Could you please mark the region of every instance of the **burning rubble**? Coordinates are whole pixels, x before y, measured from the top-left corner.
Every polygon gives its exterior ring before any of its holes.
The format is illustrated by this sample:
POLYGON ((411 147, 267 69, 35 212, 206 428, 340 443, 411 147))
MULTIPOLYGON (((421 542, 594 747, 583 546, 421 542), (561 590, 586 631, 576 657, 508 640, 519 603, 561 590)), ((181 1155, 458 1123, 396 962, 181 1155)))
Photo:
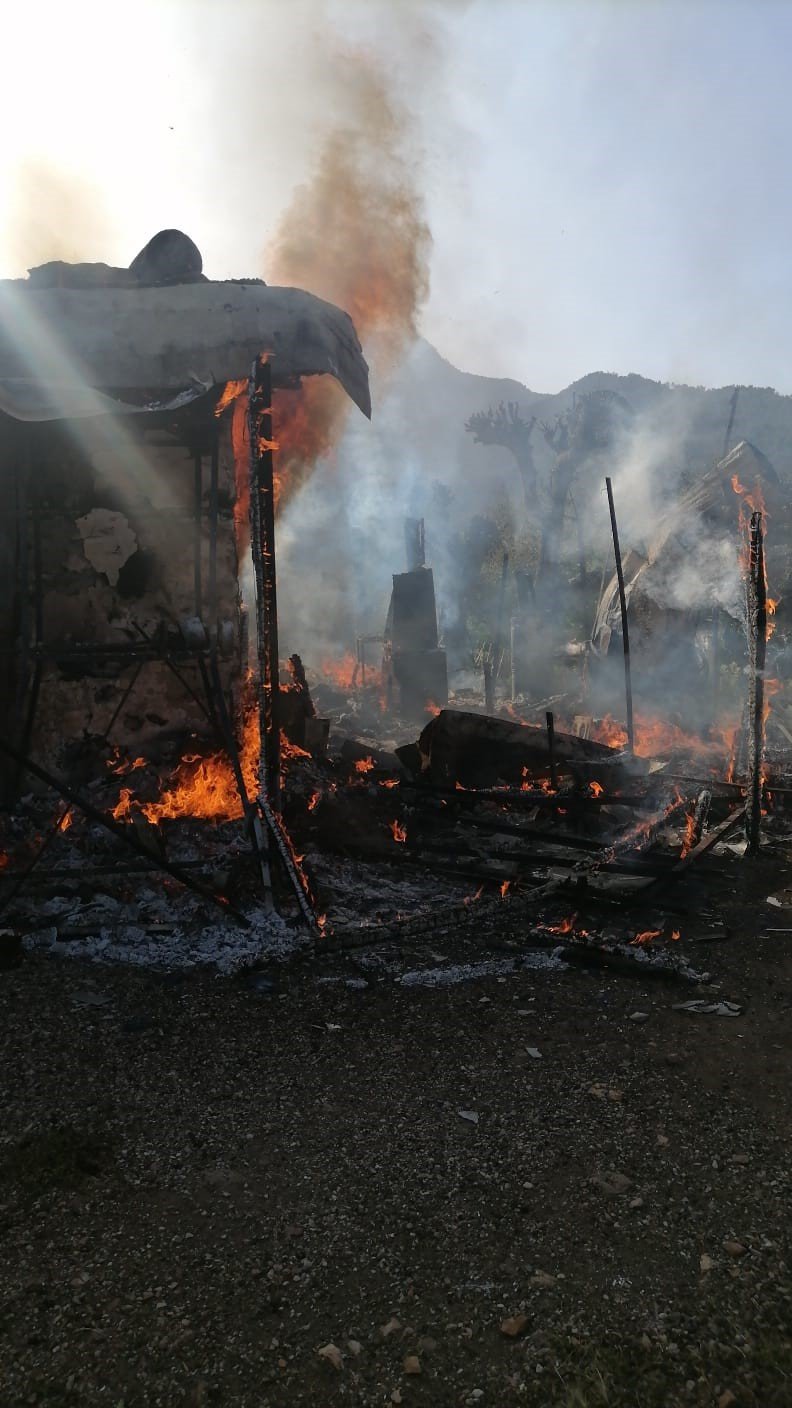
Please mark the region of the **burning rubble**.
MULTIPOLYGON (((208 283, 193 242, 166 231, 126 270, 60 265, 33 271, 28 286, 0 289, 0 444, 14 482, 11 687, 7 694, 0 910, 27 941, 147 962, 159 955, 231 968, 300 942, 355 944, 389 932, 470 922, 518 923, 531 947, 644 963, 680 940, 662 906, 690 869, 743 826, 751 852, 781 813, 788 788, 767 654, 778 603, 768 589, 767 525, 783 510, 777 477, 762 453, 742 442, 676 500, 645 552, 621 554, 612 489, 607 480, 616 573, 604 579, 590 637, 568 648, 557 631, 559 689, 543 695, 548 661, 526 657, 530 612, 548 614, 548 581, 558 584, 561 559, 546 517, 533 599, 514 570, 515 609, 507 630, 508 554, 502 554, 494 619, 460 671, 457 645, 448 649, 423 518, 404 522, 404 565, 394 555, 390 604, 311 656, 279 636, 276 524, 300 502, 300 470, 324 451, 336 419, 319 411, 330 370, 363 411, 369 412, 367 367, 347 315, 299 290, 208 283), (115 351, 102 357, 85 333, 84 300, 100 304, 110 288, 115 351), (689 586, 698 524, 723 571, 714 584, 689 586), (82 365, 87 381, 53 382, 49 362, 31 357, 44 326, 63 367, 82 365), (680 675, 673 700, 649 689, 651 652, 667 653, 680 675), (238 342, 219 345, 215 322, 221 296, 235 309, 238 342), (214 347, 223 379, 199 379, 214 347), (697 656, 703 625, 709 625, 706 678, 697 656), (605 906, 622 915, 615 929, 601 921, 605 906)), ((588 413, 546 434, 561 458, 564 435, 593 433, 588 413)), ((474 422, 480 439, 498 423, 495 415, 474 422)), ((510 411, 512 431, 532 429, 510 411)))

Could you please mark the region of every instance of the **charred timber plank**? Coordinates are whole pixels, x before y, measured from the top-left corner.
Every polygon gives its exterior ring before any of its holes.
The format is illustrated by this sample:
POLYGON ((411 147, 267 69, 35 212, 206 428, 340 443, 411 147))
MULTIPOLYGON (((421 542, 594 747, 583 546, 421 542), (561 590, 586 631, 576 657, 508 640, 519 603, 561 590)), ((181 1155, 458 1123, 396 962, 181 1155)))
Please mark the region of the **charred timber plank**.
MULTIPOLYGON (((417 780, 401 777, 399 781, 402 788, 413 790, 416 794, 416 801, 425 800, 430 801, 436 798, 453 798, 462 806, 483 802, 493 802, 508 806, 553 809, 575 809, 595 812, 605 807, 619 807, 654 810, 658 807, 657 794, 614 795, 610 794, 592 795, 562 792, 552 794, 537 789, 452 787, 433 786, 417 780)), ((785 789, 772 788, 773 791, 781 792, 785 789)))
MULTIPOLYGON (((498 777, 520 779, 523 772, 549 771, 551 760, 547 729, 463 711, 444 709, 426 725, 419 738, 418 747, 426 765, 425 772, 430 782, 448 785, 456 782, 486 785, 487 779, 494 782, 498 777)), ((605 745, 564 733, 555 733, 553 740, 553 760, 560 770, 576 762, 613 759, 616 751, 605 745)))

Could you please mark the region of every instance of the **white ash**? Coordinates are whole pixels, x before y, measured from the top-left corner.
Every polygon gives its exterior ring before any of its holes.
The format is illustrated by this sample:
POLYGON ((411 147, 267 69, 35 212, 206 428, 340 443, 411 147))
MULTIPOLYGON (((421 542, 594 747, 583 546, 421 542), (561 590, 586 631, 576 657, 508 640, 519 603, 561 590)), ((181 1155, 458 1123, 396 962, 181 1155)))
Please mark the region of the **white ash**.
POLYGON ((490 976, 501 976, 525 969, 559 971, 565 971, 567 966, 561 959, 557 950, 550 952, 538 952, 522 956, 519 961, 512 959, 494 960, 473 964, 463 964, 413 970, 403 974, 398 981, 402 986, 415 987, 441 987, 454 985, 490 976))
MULTIPOLYGON (((140 905, 118 906, 118 911, 126 911, 125 918, 118 917, 111 928, 106 922, 98 924, 96 933, 72 938, 60 935, 55 927, 43 928, 27 935, 23 941, 25 949, 101 963, 119 963, 164 969, 214 968, 218 973, 229 975, 266 960, 280 962, 288 960, 314 942, 307 930, 289 927, 281 916, 261 909, 249 911, 250 928, 246 929, 230 920, 186 926, 177 920, 165 930, 154 931, 139 921, 140 905), (139 922, 131 922, 132 911, 139 922)), ((161 915, 168 908, 164 904, 158 908, 161 915)), ((72 911, 71 918, 83 918, 72 911)))

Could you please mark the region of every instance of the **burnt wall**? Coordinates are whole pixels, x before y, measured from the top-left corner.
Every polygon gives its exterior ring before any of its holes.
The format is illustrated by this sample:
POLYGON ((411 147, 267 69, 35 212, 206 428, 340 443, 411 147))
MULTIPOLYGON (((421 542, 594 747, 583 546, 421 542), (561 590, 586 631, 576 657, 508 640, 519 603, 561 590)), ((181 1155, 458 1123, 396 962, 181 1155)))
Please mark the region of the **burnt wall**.
POLYGON ((3 568, 11 591, 1 628, 5 655, 19 684, 2 701, 7 731, 41 761, 61 766, 66 744, 87 734, 102 736, 121 704, 109 741, 145 754, 179 731, 209 736, 211 730, 199 701, 205 700, 200 648, 202 629, 217 643, 221 678, 226 692, 238 692, 245 655, 233 520, 234 462, 225 426, 219 425, 216 533, 210 531, 210 456, 205 438, 199 550, 201 601, 196 600, 195 464, 192 450, 163 428, 148 428, 143 418, 115 422, 99 419, 63 425, 0 426, 5 491, 20 508, 16 533, 3 542, 3 568), (215 536, 215 589, 211 593, 211 540, 215 536), (137 678, 125 703, 122 699, 137 671, 137 678))

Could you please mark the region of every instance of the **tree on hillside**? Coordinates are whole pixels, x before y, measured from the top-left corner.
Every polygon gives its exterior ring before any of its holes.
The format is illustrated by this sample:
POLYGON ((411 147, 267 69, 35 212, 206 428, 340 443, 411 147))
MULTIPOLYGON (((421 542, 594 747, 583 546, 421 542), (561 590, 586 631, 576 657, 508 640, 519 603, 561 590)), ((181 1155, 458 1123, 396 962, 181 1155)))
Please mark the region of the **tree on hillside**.
MULTIPOLYGON (((473 434, 477 443, 502 446, 510 450, 519 468, 526 504, 530 517, 538 520, 540 542, 535 584, 552 589, 557 575, 565 513, 570 500, 572 486, 585 467, 588 475, 610 469, 619 437, 632 419, 631 406, 619 393, 603 389, 575 396, 569 409, 551 422, 541 422, 540 429, 555 457, 546 483, 538 484, 531 437, 537 417, 526 420, 521 416, 518 404, 511 402, 473 414, 466 423, 466 430, 473 434)), ((583 555, 582 532, 578 523, 581 564, 583 555)))
POLYGON ((526 506, 530 510, 534 507, 536 490, 536 470, 531 442, 531 435, 537 419, 524 420, 517 402, 500 403, 497 407, 474 413, 465 424, 466 431, 472 434, 476 443, 500 446, 509 450, 516 462, 521 480, 526 506))
POLYGON ((582 395, 577 395, 568 411, 551 422, 542 422, 540 428, 555 457, 550 473, 542 524, 542 560, 539 570, 559 561, 563 523, 573 484, 585 468, 588 478, 597 473, 607 473, 612 467, 610 462, 617 451, 617 440, 632 420, 632 410, 628 402, 618 393, 608 390, 599 390, 582 395))

